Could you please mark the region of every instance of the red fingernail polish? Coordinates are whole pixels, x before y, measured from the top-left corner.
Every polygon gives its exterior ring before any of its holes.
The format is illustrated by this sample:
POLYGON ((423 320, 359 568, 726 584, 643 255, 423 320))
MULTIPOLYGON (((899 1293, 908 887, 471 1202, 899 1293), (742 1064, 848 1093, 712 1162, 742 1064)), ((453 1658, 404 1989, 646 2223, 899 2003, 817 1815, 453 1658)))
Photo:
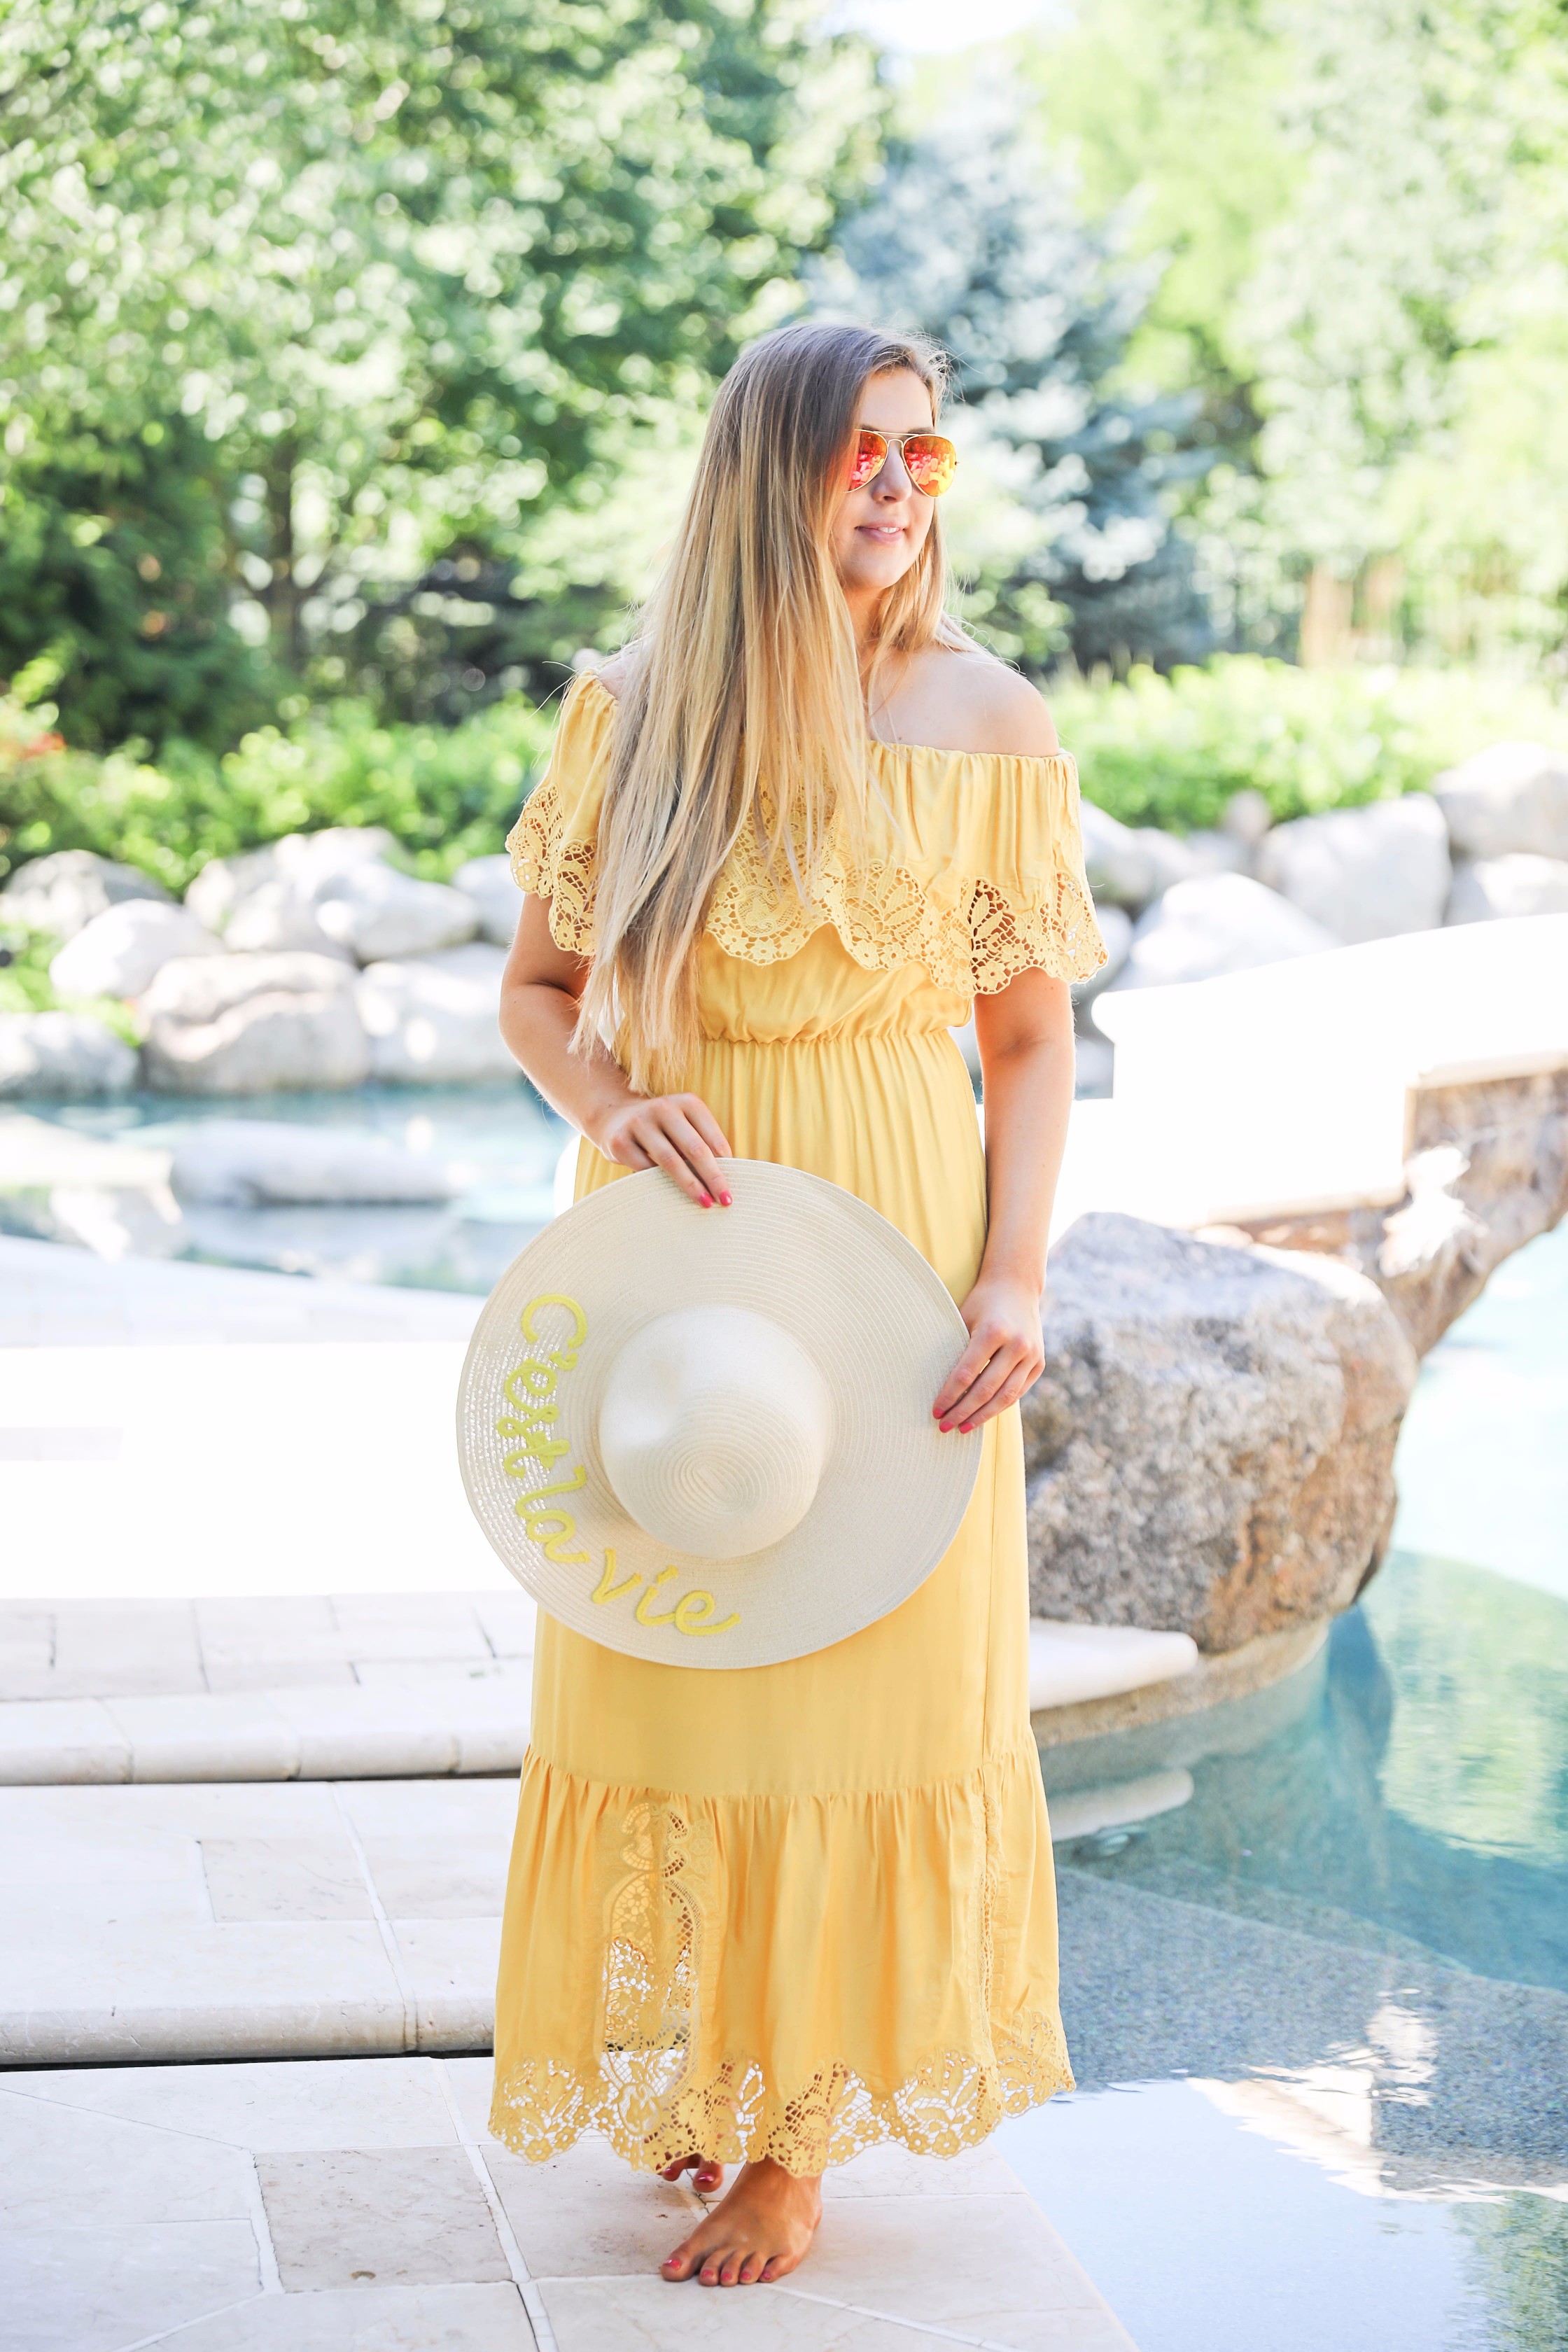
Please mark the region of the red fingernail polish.
POLYGON ((721 1194, 721 1204, 727 1207, 732 1205, 732 1196, 727 1192, 721 1194))
POLYGON ((706 1192, 700 1196, 700 1204, 704 1208, 710 1208, 713 1204, 711 1198, 706 1192))

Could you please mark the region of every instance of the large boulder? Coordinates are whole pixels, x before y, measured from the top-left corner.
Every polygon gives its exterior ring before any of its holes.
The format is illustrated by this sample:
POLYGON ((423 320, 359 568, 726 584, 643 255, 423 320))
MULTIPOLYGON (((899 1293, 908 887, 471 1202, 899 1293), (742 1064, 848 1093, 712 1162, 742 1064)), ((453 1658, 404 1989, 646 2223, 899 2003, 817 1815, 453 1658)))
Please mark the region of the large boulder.
POLYGON ((183 906, 157 899, 130 898, 108 908, 72 937, 50 962, 50 981, 62 996, 132 998, 141 995, 164 964, 177 958, 223 954, 223 944, 183 906))
POLYGON ((1494 746, 1437 776, 1432 789, 1446 818, 1455 856, 1474 859, 1490 859, 1520 852, 1568 860, 1568 756, 1530 742, 1507 742, 1494 746))
POLYGON ((1430 793, 1414 793, 1391 800, 1294 820, 1271 829, 1258 852, 1257 877, 1346 944, 1434 928, 1441 922, 1452 879, 1444 813, 1430 793))
POLYGON ((0 1099, 34 1097, 79 1100, 125 1093, 133 1085, 137 1071, 137 1053, 102 1022, 89 1015, 47 1010, 40 1013, 0 1014, 0 1099))
POLYGON ((1205 1652, 1220 1652, 1346 1608, 1383 1555, 1394 1515, 1394 1446, 1416 1370, 1414 1352, 1377 1286, 1336 1260, 1213 1243, 1127 1216, 1099 1213, 1079 1219, 1052 1253, 1043 1323, 1047 1369, 1023 1403, 1033 1613, 1046 1618, 1188 1632, 1205 1652))
POLYGON ((321 886, 361 865, 383 860, 395 846, 394 836, 383 827, 334 827, 310 834, 293 835, 233 858, 211 860, 194 879, 185 894, 185 903, 210 929, 224 931, 240 902, 265 885, 283 883, 309 900, 321 886))
POLYGON ((1148 908, 1136 925, 1126 961, 1112 986, 1117 990, 1201 980, 1330 949, 1340 944, 1332 933, 1274 891, 1244 875, 1233 873, 1197 877, 1176 884, 1148 908))
POLYGON ((472 899, 479 913, 480 937, 487 942, 510 949, 514 938, 522 900, 508 855, 501 853, 469 859, 452 877, 454 886, 472 899))
POLYGON ((138 899, 169 902, 170 895, 163 887, 135 868, 82 849, 53 853, 24 864, 8 877, 3 891, 5 917, 26 927, 67 941, 113 905, 138 899))
POLYGON ((231 950, 250 952, 303 951, 324 954, 352 963, 354 960, 352 950, 329 936, 321 924, 314 903, 289 883, 273 878, 245 893, 235 906, 225 929, 224 941, 231 950))
POLYGON ((148 1084, 160 1090, 184 1095, 245 1094, 282 1090, 336 1089, 362 1084, 370 1072, 370 1047, 354 1002, 353 970, 335 959, 306 953, 230 954, 216 958, 184 958, 164 964, 140 1002, 148 1024, 143 1054, 148 1084))
POLYGON ((449 1169, 435 1155, 409 1150, 379 1137, 332 1129, 249 1119, 220 1119, 204 1123, 174 1153, 170 1178, 174 1192, 184 1200, 242 1207, 283 1204, 374 1204, 447 1202, 457 1190, 449 1169))
POLYGON ((501 948, 477 943, 413 961, 390 961, 371 965, 360 976, 357 992, 359 1013, 370 1040, 373 1075, 386 1083, 422 1084, 484 1082, 516 1077, 518 1067, 501 1039, 498 1024, 500 982, 507 958, 501 948))
POLYGON ((1096 901, 1138 910, 1148 903, 1161 886, 1155 858, 1139 835, 1086 799, 1080 804, 1080 823, 1087 877, 1096 901))
POLYGON ((359 962, 367 964, 437 953, 473 941, 479 926, 479 908, 461 890, 413 877, 384 863, 362 863, 316 887, 311 895, 318 921, 329 938, 350 950, 359 962))
POLYGON ((1133 935, 1132 920, 1121 908, 1108 903, 1096 908, 1096 919, 1106 954, 1106 962, 1088 980, 1074 983, 1071 992, 1075 1003, 1083 1008, 1114 982, 1126 962, 1133 935))
POLYGON ((1461 864, 1456 868, 1445 921, 1454 924, 1568 911, 1568 858, 1555 858, 1525 852, 1461 864))

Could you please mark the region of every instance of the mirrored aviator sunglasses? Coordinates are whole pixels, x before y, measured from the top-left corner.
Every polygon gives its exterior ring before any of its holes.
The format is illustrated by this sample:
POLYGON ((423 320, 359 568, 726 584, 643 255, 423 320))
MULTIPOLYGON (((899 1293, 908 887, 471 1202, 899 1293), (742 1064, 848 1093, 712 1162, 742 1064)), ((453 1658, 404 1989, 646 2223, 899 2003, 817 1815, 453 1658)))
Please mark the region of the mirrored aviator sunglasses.
POLYGON ((952 442, 937 433, 926 432, 889 436, 870 428, 860 428, 851 457, 847 486, 851 490, 866 486, 881 471, 890 448, 897 449, 913 487, 923 495, 936 499, 952 485, 959 457, 952 442))

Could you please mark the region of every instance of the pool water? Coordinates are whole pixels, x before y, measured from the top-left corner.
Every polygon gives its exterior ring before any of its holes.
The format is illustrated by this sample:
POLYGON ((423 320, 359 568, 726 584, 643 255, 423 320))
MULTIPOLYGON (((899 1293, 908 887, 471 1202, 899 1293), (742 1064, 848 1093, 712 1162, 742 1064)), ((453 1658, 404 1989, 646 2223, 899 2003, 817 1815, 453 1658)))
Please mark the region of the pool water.
POLYGON ((553 1171, 570 1130, 522 1078, 488 1087, 367 1087, 345 1094, 305 1094, 200 1101, 146 1095, 103 1106, 25 1106, 31 1114, 99 1140, 173 1148, 206 1121, 251 1119, 374 1134, 449 1163, 458 1178, 458 1194, 448 1203, 399 1206, 299 1206, 245 1209, 175 1201, 135 1189, 0 1192, 0 1232, 84 1244, 105 1255, 148 1255, 319 1276, 487 1295, 513 1257, 552 1216, 553 1171))
POLYGON ((1189 1801, 1142 1824, 1058 1846, 1064 2011, 1079 2090, 1003 2127, 1004 2149, 1146 2352, 1562 2352, 1568 2347, 1568 1514, 1556 1507, 1568 1454, 1568 1230, 1522 1251, 1427 1361, 1402 1443, 1400 1547, 1311 1665, 1275 1689, 1196 1719, 1045 1753, 1047 1788, 1065 1791, 1178 1769, 1191 1776, 1189 1801), (1475 1533, 1489 1557, 1480 1567, 1412 1546, 1409 1533, 1475 1533))

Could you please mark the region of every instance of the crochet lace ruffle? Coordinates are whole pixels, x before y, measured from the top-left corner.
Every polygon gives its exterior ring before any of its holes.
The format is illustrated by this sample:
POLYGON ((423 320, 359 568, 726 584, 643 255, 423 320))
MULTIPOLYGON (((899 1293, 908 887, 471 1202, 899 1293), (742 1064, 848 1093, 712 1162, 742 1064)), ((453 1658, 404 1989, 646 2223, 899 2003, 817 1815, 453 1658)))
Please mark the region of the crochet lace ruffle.
MULTIPOLYGON (((990 994, 1032 968, 1068 981, 1088 979, 1106 961, 1083 871, 1075 765, 1065 753, 1035 759, 871 744, 878 784, 868 847, 852 858, 842 822, 833 822, 805 898, 777 883, 754 836, 742 836, 715 887, 705 929, 721 950, 737 960, 764 965, 793 957, 824 925, 832 925, 854 961, 879 972, 918 961, 941 988, 990 994)), ((526 803, 507 842, 519 887, 549 901, 555 943, 584 958, 593 952, 597 832, 614 703, 608 692, 589 677, 575 687, 563 712, 549 773, 526 803)))
POLYGON ((787 1807, 760 1832, 737 1802, 608 1791, 531 1756, 524 1767, 519 1835, 529 1864, 515 1868, 497 2012, 497 2067, 490 2130, 525 2158, 542 2161, 593 2131, 638 2169, 658 2169, 695 2151, 729 2164, 771 2157, 797 2175, 816 2173, 882 2141, 896 2141, 917 2154, 950 2157, 984 2140, 1000 2121, 1073 2084, 1053 1990, 1035 1985, 1023 1965, 1032 1878, 1016 1865, 1035 1834, 1039 1768, 1032 1745, 978 1773, 973 1782, 868 1801, 825 1801, 846 1813, 844 1843, 787 1807), (940 1873, 893 1869, 911 1835, 952 1861, 954 1846, 973 1858, 954 1948, 922 1944, 918 1922, 880 1918, 866 1890, 884 1874, 903 1885, 941 1885, 940 1873), (835 1949, 886 1990, 874 2004, 876 2049, 833 2047, 832 2035, 858 2039, 820 1959, 835 1949), (810 2019, 802 2043, 811 2056, 781 2077, 774 2012, 781 1984, 810 2019), (563 2006, 540 2050, 512 2039, 521 1983, 536 2030, 554 1994, 563 2006), (962 2038, 949 2046, 917 2046, 906 2013, 922 2007, 962 2038), (922 1949, 920 2003, 899 1998, 898 1971, 922 1949), (751 1895, 759 1870, 773 1895, 761 1931, 751 1895), (810 1913, 791 1899, 806 1886, 809 1873, 810 1913), (802 1916, 813 1918, 814 1936, 801 1942, 802 1916), (531 1933, 552 1948, 529 1950, 531 1933))

